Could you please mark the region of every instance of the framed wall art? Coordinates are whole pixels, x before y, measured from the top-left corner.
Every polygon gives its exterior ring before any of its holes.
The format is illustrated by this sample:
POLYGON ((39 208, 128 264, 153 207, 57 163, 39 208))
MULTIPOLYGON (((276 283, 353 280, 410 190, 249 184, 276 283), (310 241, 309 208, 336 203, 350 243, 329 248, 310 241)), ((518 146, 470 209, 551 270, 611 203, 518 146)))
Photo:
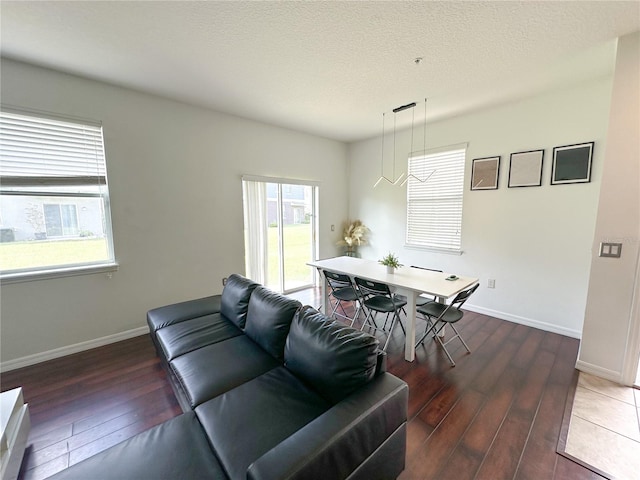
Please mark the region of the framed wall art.
POLYGON ((520 187, 541 186, 543 160, 544 154, 544 150, 535 150, 533 151, 518 152, 510 154, 510 161, 508 185, 509 188, 520 187))
POLYGON ((471 190, 483 190, 498 189, 498 187, 500 156, 495 156, 491 157, 473 159, 472 164, 471 186, 471 190))
POLYGON ((594 142, 556 147, 553 150, 553 159, 551 181, 552 185, 590 182, 592 161, 594 142))

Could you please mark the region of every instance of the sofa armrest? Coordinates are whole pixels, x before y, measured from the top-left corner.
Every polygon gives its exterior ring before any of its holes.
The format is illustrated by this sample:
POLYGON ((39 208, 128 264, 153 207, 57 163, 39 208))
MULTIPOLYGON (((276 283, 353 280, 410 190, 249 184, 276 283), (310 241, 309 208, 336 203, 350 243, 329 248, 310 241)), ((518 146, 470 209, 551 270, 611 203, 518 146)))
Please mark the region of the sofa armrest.
POLYGON ((187 320, 203 316, 220 312, 221 308, 221 294, 208 297, 186 301, 153 309, 147 312, 147 321, 150 331, 153 337, 158 329, 187 320))
MULTIPOLYGON (((383 372, 366 385, 334 406, 252 463, 247 470, 247 478, 251 480, 296 479, 345 479, 362 464, 386 451, 382 446, 385 441, 406 424, 407 416, 408 388, 405 382, 390 374, 383 372)), ((389 472, 381 477, 397 476, 403 469, 406 449, 406 435, 401 438, 401 452, 389 461, 389 472)))

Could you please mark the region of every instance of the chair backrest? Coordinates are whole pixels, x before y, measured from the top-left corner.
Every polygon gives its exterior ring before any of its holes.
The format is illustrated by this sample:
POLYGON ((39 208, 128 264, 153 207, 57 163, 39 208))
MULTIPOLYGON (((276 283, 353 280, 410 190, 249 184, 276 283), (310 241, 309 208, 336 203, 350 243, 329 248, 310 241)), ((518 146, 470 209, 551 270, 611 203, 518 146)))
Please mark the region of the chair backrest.
POLYGON ((323 270, 323 273, 332 291, 342 288, 353 287, 353 284, 350 277, 348 275, 336 273, 331 271, 323 270))
POLYGON ((383 283, 373 281, 357 277, 353 278, 360 292, 363 296, 382 295, 386 296, 391 297, 391 293, 388 285, 383 283))
POLYGON ((444 271, 437 269, 433 269, 425 267, 412 265, 411 268, 413 268, 425 270, 442 273, 444 271))
POLYGON ((460 309, 469 297, 476 291, 479 286, 479 283, 476 284, 469 288, 457 294, 453 301, 452 301, 449 308, 455 308, 460 309))

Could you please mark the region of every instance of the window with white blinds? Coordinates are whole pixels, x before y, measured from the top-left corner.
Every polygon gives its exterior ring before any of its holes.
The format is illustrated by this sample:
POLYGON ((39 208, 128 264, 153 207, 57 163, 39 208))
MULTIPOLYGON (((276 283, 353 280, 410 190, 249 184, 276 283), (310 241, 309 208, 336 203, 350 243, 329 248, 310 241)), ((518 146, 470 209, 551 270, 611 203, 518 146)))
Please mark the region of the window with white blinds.
POLYGON ((407 226, 406 239, 407 245, 453 251, 461 251, 461 237, 464 171, 466 147, 462 146, 410 157, 408 161, 407 204, 407 226))
POLYGON ((26 273, 115 264, 113 250, 106 166, 102 127, 99 123, 61 119, 24 112, 1 110, 0 115, 0 272, 3 278, 26 273))

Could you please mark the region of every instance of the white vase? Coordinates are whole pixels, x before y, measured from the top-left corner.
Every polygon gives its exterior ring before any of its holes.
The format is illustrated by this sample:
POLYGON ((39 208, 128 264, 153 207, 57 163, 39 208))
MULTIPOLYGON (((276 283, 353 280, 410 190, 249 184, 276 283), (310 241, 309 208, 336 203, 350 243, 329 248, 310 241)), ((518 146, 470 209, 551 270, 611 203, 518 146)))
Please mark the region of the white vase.
POLYGON ((389 274, 393 274, 395 270, 395 268, 393 266, 386 266, 387 272, 389 274))

